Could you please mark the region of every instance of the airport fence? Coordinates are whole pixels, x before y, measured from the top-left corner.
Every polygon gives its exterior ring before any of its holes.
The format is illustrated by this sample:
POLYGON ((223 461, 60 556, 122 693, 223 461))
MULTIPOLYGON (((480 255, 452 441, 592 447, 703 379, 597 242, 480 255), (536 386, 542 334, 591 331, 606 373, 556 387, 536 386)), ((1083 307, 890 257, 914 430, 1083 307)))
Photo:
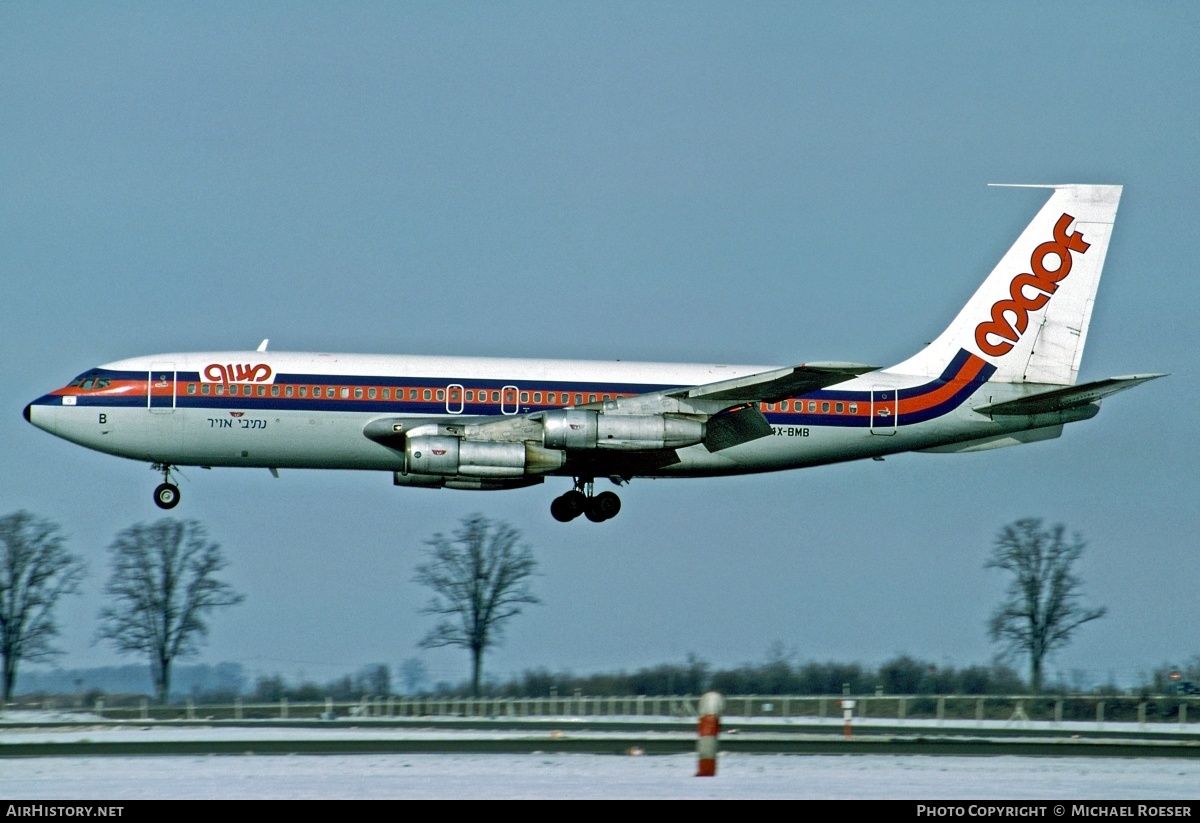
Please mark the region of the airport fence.
MULTIPOLYGON (((383 719, 536 719, 540 718, 693 720, 697 718, 697 696, 590 696, 576 695, 529 698, 511 697, 375 696, 353 701, 280 701, 204 704, 189 700, 164 706, 151 703, 146 697, 112 696, 99 698, 90 707, 55 698, 5 704, 5 708, 85 713, 108 720, 189 721, 383 719)), ((867 696, 726 695, 723 717, 729 720, 790 722, 842 720, 844 700, 854 700, 853 715, 856 720, 985 722, 1118 723, 1200 725, 1200 697, 1099 695, 1076 696, 1049 695, 981 696, 877 695, 867 696)))

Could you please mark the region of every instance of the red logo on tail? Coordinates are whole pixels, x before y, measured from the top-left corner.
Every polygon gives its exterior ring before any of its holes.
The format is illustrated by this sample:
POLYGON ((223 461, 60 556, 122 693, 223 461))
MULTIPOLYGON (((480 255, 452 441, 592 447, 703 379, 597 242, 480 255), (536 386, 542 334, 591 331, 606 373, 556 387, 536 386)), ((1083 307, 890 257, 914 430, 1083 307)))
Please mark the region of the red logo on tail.
POLYGON ((1067 235, 1066 230, 1076 218, 1064 212, 1054 227, 1054 240, 1043 243, 1035 248, 1030 259, 1031 273, 1018 274, 1010 283, 1010 298, 997 301, 991 308, 991 319, 976 326, 975 342, 983 353, 993 356, 1000 356, 1009 352, 1028 326, 1028 314, 1045 306, 1061 281, 1070 273, 1073 263, 1071 252, 1086 253, 1091 244, 1085 242, 1081 233, 1077 231, 1067 235), (1052 255, 1058 262, 1053 270, 1046 267, 1046 258, 1052 255), (988 338, 989 333, 1001 341, 992 343, 988 338), (1026 287, 1034 289, 1032 296, 1025 291, 1026 287), (1012 315, 1014 322, 1010 322, 1008 315, 1012 315))

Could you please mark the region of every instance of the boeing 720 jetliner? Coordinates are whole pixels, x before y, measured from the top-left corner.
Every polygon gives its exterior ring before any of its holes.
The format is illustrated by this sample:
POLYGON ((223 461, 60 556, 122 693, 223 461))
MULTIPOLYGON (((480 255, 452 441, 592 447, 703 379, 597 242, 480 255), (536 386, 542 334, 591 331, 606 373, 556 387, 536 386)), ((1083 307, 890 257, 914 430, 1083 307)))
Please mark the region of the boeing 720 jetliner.
POLYGON ((597 477, 621 485, 637 477, 697 477, 786 470, 905 452, 970 452, 1057 438, 1066 423, 1092 418, 1103 398, 1160 376, 1142 373, 1077 384, 1081 355, 1122 189, 1118 186, 1055 185, 1047 202, 946 330, 918 354, 888 369, 843 362, 814 362, 787 367, 268 352, 266 341, 254 352, 176 353, 126 359, 92 369, 25 407, 25 419, 56 436, 103 452, 149 463, 164 476, 153 497, 160 508, 174 508, 181 496, 170 475, 179 466, 379 470, 389 472, 397 486, 483 490, 511 489, 542 483, 548 477, 573 478, 573 487, 553 500, 550 513, 562 522, 581 515, 597 523, 617 515, 622 502, 613 491, 593 492, 597 477))

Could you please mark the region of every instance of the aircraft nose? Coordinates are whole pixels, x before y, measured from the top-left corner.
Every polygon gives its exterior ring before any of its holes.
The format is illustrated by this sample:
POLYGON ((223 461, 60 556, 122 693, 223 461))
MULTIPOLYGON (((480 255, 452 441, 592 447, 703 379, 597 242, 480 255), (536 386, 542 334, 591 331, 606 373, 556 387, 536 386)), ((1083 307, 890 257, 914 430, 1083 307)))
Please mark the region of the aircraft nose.
POLYGON ((27 404, 23 412, 24 419, 28 422, 31 422, 31 408, 32 404, 27 404))

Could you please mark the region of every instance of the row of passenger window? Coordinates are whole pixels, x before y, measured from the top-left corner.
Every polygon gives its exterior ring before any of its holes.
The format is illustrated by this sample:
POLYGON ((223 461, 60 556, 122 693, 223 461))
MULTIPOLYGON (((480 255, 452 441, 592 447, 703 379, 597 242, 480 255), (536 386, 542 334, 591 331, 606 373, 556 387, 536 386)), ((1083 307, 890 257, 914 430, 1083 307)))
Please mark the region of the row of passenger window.
MULTIPOLYGON (((477 402, 501 403, 516 404, 518 393, 516 389, 493 390, 477 389, 465 389, 456 386, 449 389, 331 386, 280 384, 263 385, 209 383, 187 383, 186 393, 190 395, 281 397, 384 400, 398 400, 423 401, 445 401, 449 391, 449 403, 454 404, 477 402)), ((626 394, 519 391, 521 404, 580 405, 631 396, 626 394)), ((775 403, 762 403, 762 411, 857 414, 859 406, 856 402, 785 400, 775 403)))
MULTIPOLYGON (((389 387, 282 385, 262 385, 207 383, 187 383, 186 393, 192 395, 282 397, 384 400, 393 400, 393 389, 389 387)), ((445 401, 449 390, 449 401, 454 404, 465 402, 487 402, 500 403, 502 396, 505 403, 517 403, 517 389, 494 390, 454 388, 448 389, 394 388, 394 399, 398 401, 408 400, 415 401, 445 401)), ((625 394, 609 394, 527 391, 519 391, 520 403, 576 405, 598 402, 631 395, 625 394)))
POLYGON ((815 401, 811 400, 805 401, 801 400, 791 401, 786 400, 776 403, 765 403, 761 405, 764 412, 777 411, 786 412, 790 410, 797 412, 804 412, 806 405, 808 413, 817 413, 819 408, 820 413, 832 413, 839 414, 848 413, 853 415, 858 413, 858 404, 854 402, 848 403, 837 401, 815 401))

